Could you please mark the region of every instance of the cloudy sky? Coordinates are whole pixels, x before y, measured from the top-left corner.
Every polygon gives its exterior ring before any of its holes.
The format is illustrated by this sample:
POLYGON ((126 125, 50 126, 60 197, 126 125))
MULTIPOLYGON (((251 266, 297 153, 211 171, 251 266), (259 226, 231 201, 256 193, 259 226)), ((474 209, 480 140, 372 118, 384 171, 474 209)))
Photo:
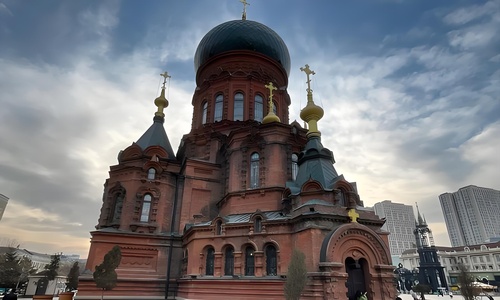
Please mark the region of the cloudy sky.
MULTIPOLYGON (((292 98, 289 121, 298 120, 299 110, 306 103, 305 78, 299 68, 307 63, 316 73, 312 83, 316 102, 325 109, 325 117, 319 123, 324 145, 335 153, 337 170, 356 183, 366 207, 386 199, 412 205, 417 202, 433 231, 438 245, 450 245, 437 195, 471 184, 499 189, 500 161, 498 154, 500 147, 500 0, 482 1, 362 0, 344 1, 250 0, 247 17, 273 28, 288 46, 293 61, 288 90, 292 98)), ((118 152, 137 140, 150 125, 156 108, 152 102, 159 93, 160 73, 167 70, 171 75, 165 126, 174 150, 178 147, 181 136, 189 131, 192 111, 191 100, 195 88, 193 58, 198 43, 208 30, 225 21, 241 18, 242 5, 237 0, 135 1, 50 0, 40 1, 0 0, 0 192, 11 199, 0 223, 0 240, 17 239, 23 248, 46 253, 60 252, 87 255, 90 235, 99 217, 104 182, 110 165, 115 165, 118 152)))

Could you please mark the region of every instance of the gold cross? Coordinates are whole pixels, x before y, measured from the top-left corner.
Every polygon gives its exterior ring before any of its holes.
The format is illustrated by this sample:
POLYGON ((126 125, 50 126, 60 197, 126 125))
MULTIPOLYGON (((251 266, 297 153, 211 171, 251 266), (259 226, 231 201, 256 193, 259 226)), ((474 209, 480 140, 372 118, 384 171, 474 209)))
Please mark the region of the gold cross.
POLYGON ((273 109, 274 105, 272 100, 273 98, 273 91, 278 89, 276 87, 275 88, 272 82, 269 82, 269 84, 264 86, 268 89, 269 89, 269 94, 270 92, 269 99, 269 111, 273 111, 273 109))
POLYGON ((359 216, 359 215, 356 211, 356 210, 352 208, 348 210, 348 215, 351 219, 351 222, 356 222, 357 224, 357 219, 359 216))
POLYGON ((300 70, 306 73, 307 77, 307 81, 306 82, 308 85, 307 92, 309 93, 313 92, 312 91, 310 87, 310 83, 311 81, 310 79, 310 75, 315 75, 315 72, 310 69, 308 64, 306 64, 305 67, 301 67, 300 70))
POLYGON ((246 20, 246 6, 249 5, 251 5, 245 0, 241 0, 239 1, 243 4, 244 8, 243 9, 242 20, 246 20))
POLYGON ((166 70, 164 73, 160 74, 160 76, 164 77, 164 80, 162 88, 165 88, 165 86, 167 78, 171 78, 171 77, 166 70))

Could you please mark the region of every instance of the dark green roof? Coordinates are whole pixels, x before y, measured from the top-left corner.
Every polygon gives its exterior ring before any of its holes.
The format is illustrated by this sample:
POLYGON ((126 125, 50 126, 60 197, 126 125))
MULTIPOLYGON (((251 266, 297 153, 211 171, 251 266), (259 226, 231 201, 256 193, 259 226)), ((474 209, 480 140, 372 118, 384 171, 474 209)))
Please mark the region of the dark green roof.
POLYGON ((304 150, 300 153, 298 162, 299 168, 296 180, 294 184, 299 187, 309 180, 311 179, 317 181, 322 185, 323 189, 331 189, 334 182, 338 175, 333 165, 334 163, 333 153, 322 145, 319 137, 314 137, 309 139, 304 150))
POLYGON ((279 35, 274 31, 268 27, 258 22, 247 20, 234 20, 220 24, 208 32, 200 42, 196 51, 194 61, 196 71, 202 65, 210 58, 228 51, 241 50, 246 50, 255 51, 267 56, 281 64, 288 74, 290 73, 290 56, 286 45, 279 35))
POLYGON ((175 156, 166 133, 163 124, 163 118, 155 116, 153 120, 154 120, 153 124, 149 128, 139 139, 136 144, 140 146, 142 150, 144 150, 151 146, 159 146, 163 148, 167 153, 169 159, 175 159, 175 156))

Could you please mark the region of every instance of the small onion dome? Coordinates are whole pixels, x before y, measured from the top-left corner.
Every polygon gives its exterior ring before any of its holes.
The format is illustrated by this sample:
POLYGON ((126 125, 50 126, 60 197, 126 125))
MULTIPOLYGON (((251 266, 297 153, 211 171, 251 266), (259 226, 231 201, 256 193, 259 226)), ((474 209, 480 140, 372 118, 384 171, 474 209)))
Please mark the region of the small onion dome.
POLYGON ((162 87, 161 95, 154 100, 155 105, 159 108, 155 114, 155 115, 163 118, 165 115, 163 112, 164 108, 168 107, 169 103, 165 96, 165 87, 162 87))
POLYGON ((194 59, 195 71, 209 59, 225 52, 239 50, 247 50, 254 51, 267 56, 280 64, 289 76, 290 70, 290 56, 286 45, 280 36, 274 31, 268 27, 258 22, 247 20, 233 20, 221 24, 215 27, 206 34, 200 42, 196 51, 194 59))
POLYGON ((272 111, 264 117, 262 121, 262 124, 264 124, 276 122, 280 123, 280 118, 272 111))
POLYGON ((317 122, 322 118, 324 114, 324 110, 319 106, 318 106, 311 100, 312 101, 308 101, 307 105, 301 110, 300 115, 301 119, 308 123, 309 129, 309 131, 307 135, 316 136, 320 136, 320 133, 317 127, 317 122))

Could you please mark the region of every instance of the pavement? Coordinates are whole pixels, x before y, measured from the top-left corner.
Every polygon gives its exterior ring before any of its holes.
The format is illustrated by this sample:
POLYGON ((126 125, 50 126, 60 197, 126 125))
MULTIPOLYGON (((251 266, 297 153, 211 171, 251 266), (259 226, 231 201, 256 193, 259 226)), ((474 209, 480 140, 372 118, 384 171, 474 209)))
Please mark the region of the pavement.
MULTIPOLYGON (((425 295, 425 299, 428 300, 438 300, 436 299, 445 300, 462 300, 465 298, 460 295, 453 295, 453 298, 451 298, 447 295, 443 296, 433 295, 425 295)), ((403 300, 413 300, 413 299, 410 294, 400 294, 399 297, 403 300)), ((479 296, 475 299, 480 300, 487 300, 489 299, 485 296, 479 296)), ((497 300, 498 299, 500 300, 500 295, 493 296, 493 298, 497 300)))
MULTIPOLYGON (((447 295, 444 296, 444 297, 436 295, 425 295, 425 299, 428 300, 464 300, 464 298, 460 295, 454 295, 452 299, 447 295)), ((403 300, 413 300, 413 298, 408 294, 400 294, 399 297, 403 300)), ((477 300, 487 300, 489 299, 484 296, 481 296, 477 297, 477 300)), ((22 296, 19 296, 19 300, 23 299, 24 300, 32 300, 32 298, 22 298, 22 296)), ((492 297, 496 300, 500 300, 500 295, 497 295, 492 297)), ((58 297, 54 297, 53 300, 57 300, 60 298, 58 297)), ((386 300, 390 300, 392 299, 388 299, 386 300)))

